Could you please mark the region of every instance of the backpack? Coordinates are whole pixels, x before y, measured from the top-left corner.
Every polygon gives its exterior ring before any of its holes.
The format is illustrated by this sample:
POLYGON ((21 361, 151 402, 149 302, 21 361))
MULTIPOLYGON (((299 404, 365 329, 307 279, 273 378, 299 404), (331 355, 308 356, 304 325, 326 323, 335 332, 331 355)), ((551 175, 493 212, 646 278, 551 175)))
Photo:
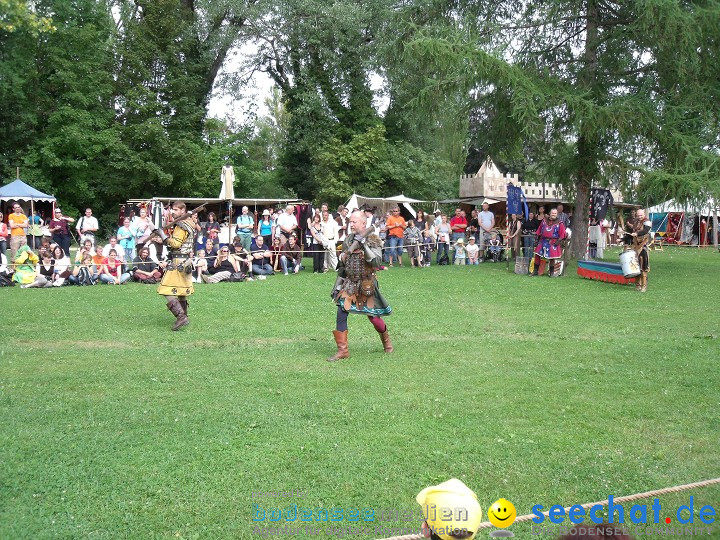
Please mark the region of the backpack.
POLYGON ((449 258, 447 254, 443 254, 440 258, 438 262, 438 265, 448 265, 449 263, 449 258))

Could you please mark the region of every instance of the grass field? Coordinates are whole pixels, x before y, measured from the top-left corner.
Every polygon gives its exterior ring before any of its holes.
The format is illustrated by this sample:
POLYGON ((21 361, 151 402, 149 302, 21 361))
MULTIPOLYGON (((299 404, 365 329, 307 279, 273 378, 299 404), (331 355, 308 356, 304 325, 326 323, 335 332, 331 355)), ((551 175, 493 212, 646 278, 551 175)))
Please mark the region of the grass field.
MULTIPOLYGON (((255 526, 268 533, 269 509, 286 507, 362 509, 403 513, 392 522, 332 524, 366 527, 356 538, 390 537, 374 527, 395 525, 417 532, 423 517, 413 497, 421 488, 457 476, 477 493, 484 512, 500 496, 514 502, 518 515, 530 513, 533 505, 578 504, 720 476, 720 311, 719 254, 668 248, 652 255, 649 291, 578 279, 573 271, 563 279, 529 278, 508 273, 503 264, 469 267, 395 268, 379 274, 381 286, 395 313, 386 320, 397 352, 384 356, 377 334, 366 319, 350 317, 350 359, 332 365, 324 361, 335 349, 331 334, 336 316, 328 295, 334 276, 307 273, 247 283, 198 285, 190 306, 191 326, 171 333, 172 317, 152 286, 135 285, 38 290, 0 289, 3 307, 0 334, 0 538, 252 538, 255 526), (253 497, 253 492, 302 491, 302 496, 253 497), (267 511, 265 522, 255 522, 256 504, 267 511)), ((696 524, 700 507, 709 504, 720 510, 719 487, 661 498, 664 520, 693 494, 696 524)), ((530 538, 529 525, 512 526, 517 538, 530 538)), ((338 536, 326 522, 315 522, 326 538, 338 536)), ((720 538, 718 523, 710 537, 720 538)))

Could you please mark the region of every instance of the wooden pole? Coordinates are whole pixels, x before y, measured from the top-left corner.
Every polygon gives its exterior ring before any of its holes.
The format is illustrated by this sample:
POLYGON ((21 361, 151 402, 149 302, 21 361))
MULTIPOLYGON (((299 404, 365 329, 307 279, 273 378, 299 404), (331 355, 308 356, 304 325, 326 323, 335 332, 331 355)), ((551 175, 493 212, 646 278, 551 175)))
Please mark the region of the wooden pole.
POLYGON ((589 255, 590 233, 590 228, 592 220, 592 215, 593 195, 592 197, 593 192, 593 188, 591 186, 590 191, 590 204, 589 208, 588 227, 588 232, 586 244, 586 253, 584 259, 587 260, 589 259, 589 255))

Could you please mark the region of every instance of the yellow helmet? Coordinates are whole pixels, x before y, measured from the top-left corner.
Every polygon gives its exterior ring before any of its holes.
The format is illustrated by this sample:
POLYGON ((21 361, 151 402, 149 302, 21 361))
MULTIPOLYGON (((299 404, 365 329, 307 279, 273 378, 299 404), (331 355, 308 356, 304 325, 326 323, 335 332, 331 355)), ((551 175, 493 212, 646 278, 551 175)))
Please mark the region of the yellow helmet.
POLYGON ((426 522, 433 533, 444 540, 456 540, 451 534, 455 531, 467 531, 473 534, 467 538, 471 539, 475 537, 482 519, 482 511, 475 493, 471 490, 459 479, 454 478, 435 486, 431 486, 424 489, 416 496, 416 500, 421 506, 426 522))

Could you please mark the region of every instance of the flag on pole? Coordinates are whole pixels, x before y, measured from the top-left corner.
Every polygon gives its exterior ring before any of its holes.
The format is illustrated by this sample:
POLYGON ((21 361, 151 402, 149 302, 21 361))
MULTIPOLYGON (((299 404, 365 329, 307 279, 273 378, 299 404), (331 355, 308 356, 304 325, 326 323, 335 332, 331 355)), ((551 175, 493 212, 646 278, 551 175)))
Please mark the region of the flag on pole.
POLYGON ((513 185, 510 182, 507 186, 507 214, 509 215, 513 214, 522 215, 526 218, 528 217, 528 208, 525 195, 522 189, 513 185))

